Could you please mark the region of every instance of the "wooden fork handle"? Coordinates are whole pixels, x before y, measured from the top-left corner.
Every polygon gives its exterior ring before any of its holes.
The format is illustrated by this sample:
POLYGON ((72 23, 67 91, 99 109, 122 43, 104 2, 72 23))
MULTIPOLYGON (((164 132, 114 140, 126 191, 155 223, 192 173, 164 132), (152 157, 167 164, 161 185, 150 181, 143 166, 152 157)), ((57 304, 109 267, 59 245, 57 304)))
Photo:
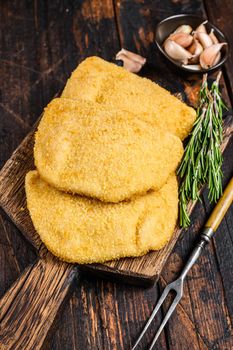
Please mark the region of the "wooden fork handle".
POLYGON ((205 226, 206 228, 210 228, 211 229, 215 232, 220 224, 228 209, 232 203, 233 199, 233 178, 231 178, 231 179, 226 187, 222 196, 219 200, 211 214, 205 226))
POLYGON ((52 324, 61 306, 71 287, 73 282, 77 276, 77 267, 60 261, 47 252, 43 259, 38 260, 35 264, 29 266, 7 292, 0 300, 0 350, 17 350, 21 349, 28 350, 37 350, 41 348, 52 324))

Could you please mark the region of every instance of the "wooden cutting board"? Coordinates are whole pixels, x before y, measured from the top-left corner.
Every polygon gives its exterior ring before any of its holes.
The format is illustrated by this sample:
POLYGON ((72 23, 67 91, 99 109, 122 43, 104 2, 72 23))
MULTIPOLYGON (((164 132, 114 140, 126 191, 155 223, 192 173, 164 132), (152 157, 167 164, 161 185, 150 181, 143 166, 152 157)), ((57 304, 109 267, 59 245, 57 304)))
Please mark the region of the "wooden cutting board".
MULTIPOLYGON (((4 210, 23 234, 37 250, 39 259, 34 265, 29 266, 0 301, 0 349, 18 348, 39 349, 43 343, 58 311, 62 305, 75 279, 78 275, 78 266, 60 261, 48 252, 35 231, 26 207, 24 184, 25 174, 34 168, 33 159, 33 148, 35 127, 16 150, 0 172, 0 204, 4 210)), ((145 286, 150 285, 156 282, 166 261, 182 231, 177 227, 171 240, 164 249, 146 255, 138 258, 126 258, 102 264, 96 264, 81 266, 81 272, 90 272, 105 277, 145 286)), ((224 140, 222 146, 222 152, 226 147, 233 131, 233 119, 230 115, 224 122, 224 140)), ((193 209, 194 203, 189 208, 190 213, 193 209)))

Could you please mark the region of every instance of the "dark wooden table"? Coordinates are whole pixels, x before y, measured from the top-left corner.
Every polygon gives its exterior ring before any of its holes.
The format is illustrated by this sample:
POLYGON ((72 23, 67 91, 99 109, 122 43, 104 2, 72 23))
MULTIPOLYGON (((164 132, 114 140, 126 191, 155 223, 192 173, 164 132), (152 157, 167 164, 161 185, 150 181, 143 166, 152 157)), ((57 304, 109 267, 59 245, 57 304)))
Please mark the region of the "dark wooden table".
MULTIPOLYGON (((142 73, 166 87, 174 93, 181 93, 183 97, 192 100, 193 87, 192 76, 183 76, 167 65, 156 49, 154 42, 155 25, 162 19, 172 14, 185 13, 195 13, 208 18, 227 34, 233 45, 232 34, 233 0, 189 0, 180 0, 114 1, 110 0, 94 1, 13 1, 1 0, 0 6, 0 161, 2 166, 20 142, 29 131, 47 103, 62 89, 70 73, 83 58, 90 55, 98 55, 110 61, 121 46, 137 52, 148 58, 148 65, 142 73)), ((58 318, 53 330, 45 345, 45 349, 63 350, 80 349, 129 349, 149 316, 164 285, 175 277, 180 270, 193 244, 196 233, 203 224, 211 209, 204 191, 202 203, 198 204, 192 218, 193 225, 180 239, 164 270, 159 283, 152 288, 147 289, 108 282, 88 276, 82 276, 58 318)), ((190 350, 194 349, 229 350, 233 348, 233 208, 230 208, 213 241, 189 274, 185 286, 184 298, 157 343, 156 350, 190 350)), ((29 263, 36 261, 36 253, 2 211, 0 217, 0 298, 29 263)), ((229 106, 233 101, 232 89, 233 85, 233 60, 231 56, 223 69, 224 79, 222 83, 224 96, 229 106)), ((224 186, 233 174, 233 145, 232 141, 225 152, 224 170, 224 186)), ((153 333, 161 318, 161 313, 146 338, 144 345, 152 339, 153 333)))

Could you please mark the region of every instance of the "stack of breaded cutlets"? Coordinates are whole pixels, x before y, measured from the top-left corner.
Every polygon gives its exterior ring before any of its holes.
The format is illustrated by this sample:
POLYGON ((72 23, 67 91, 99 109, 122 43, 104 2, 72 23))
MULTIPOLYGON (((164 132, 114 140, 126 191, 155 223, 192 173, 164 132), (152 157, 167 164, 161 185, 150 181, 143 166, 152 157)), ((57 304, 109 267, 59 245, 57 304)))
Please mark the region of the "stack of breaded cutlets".
POLYGON ((27 204, 35 229, 49 250, 65 261, 81 263, 101 262, 128 256, 140 256, 151 250, 161 249, 170 240, 176 224, 178 212, 178 188, 175 172, 183 154, 182 140, 190 133, 196 116, 195 110, 189 107, 167 91, 151 81, 128 72, 124 69, 97 57, 90 57, 83 61, 72 74, 66 85, 61 97, 53 100, 46 107, 35 138, 34 157, 37 170, 28 173, 25 181, 27 204))

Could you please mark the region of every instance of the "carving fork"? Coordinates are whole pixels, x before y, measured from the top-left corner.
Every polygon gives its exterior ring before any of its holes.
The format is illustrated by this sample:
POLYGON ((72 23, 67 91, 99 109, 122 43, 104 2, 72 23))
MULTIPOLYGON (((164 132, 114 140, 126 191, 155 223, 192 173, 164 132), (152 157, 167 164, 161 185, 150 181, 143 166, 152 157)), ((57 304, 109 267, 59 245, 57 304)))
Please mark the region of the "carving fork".
POLYGON ((233 200, 233 178, 231 178, 222 196, 215 207, 204 228, 202 232, 199 240, 188 259, 188 260, 183 270, 178 279, 167 285, 162 294, 150 317, 143 330, 132 349, 135 350, 157 313, 162 304, 170 291, 174 291, 176 295, 167 312, 148 350, 152 350, 158 338, 172 314, 183 295, 183 285, 186 275, 197 260, 201 254, 203 249, 210 241, 214 233, 217 229, 233 200))

